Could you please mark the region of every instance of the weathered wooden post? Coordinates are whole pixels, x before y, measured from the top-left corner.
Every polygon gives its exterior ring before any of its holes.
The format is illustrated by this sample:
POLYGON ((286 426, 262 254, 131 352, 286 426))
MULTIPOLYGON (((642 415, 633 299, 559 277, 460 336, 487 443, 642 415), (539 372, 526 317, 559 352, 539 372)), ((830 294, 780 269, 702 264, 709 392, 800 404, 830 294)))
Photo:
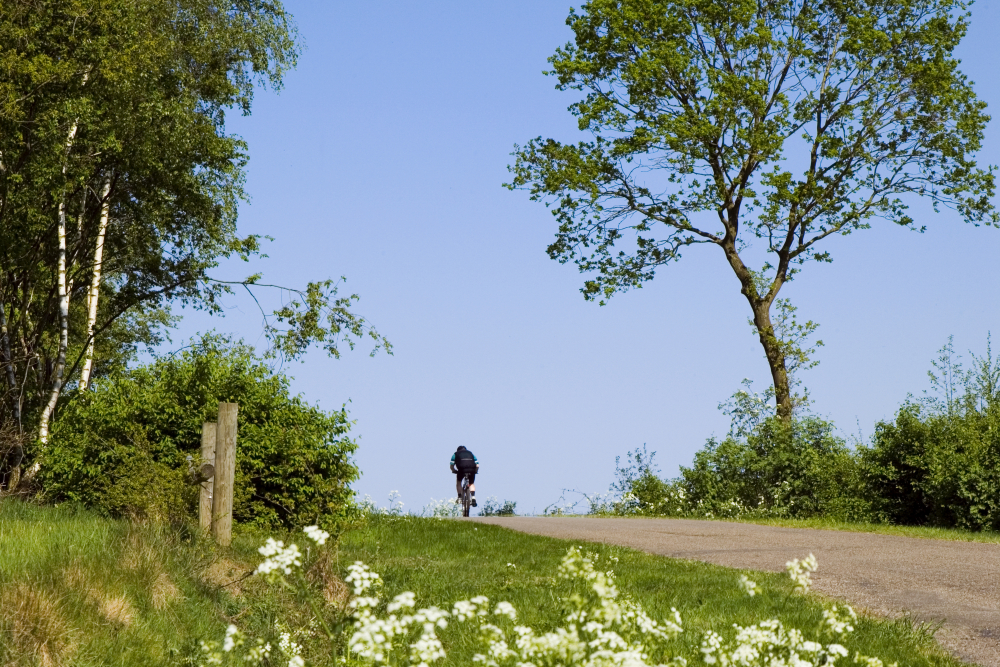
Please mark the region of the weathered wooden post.
POLYGON ((220 403, 218 412, 215 459, 215 472, 212 505, 212 532, 218 544, 227 546, 231 543, 232 522, 233 490, 235 471, 235 455, 237 435, 237 421, 238 403, 220 403))
MULTIPOLYGON (((211 532, 212 524, 212 507, 214 475, 200 483, 199 520, 200 526, 206 533, 211 532)), ((216 443, 217 425, 213 422, 204 422, 201 439, 201 458, 200 467, 207 463, 211 464, 214 470, 216 450, 216 443)))

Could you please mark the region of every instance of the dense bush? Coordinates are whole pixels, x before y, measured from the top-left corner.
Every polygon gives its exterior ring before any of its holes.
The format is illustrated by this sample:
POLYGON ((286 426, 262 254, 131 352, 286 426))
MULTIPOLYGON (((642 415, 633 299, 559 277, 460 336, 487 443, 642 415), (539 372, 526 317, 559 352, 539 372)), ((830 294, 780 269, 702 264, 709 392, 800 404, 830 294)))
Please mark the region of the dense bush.
POLYGON ((680 483, 691 507, 705 513, 723 516, 753 512, 770 516, 801 517, 823 516, 849 520, 868 519, 867 503, 861 499, 862 481, 856 459, 843 440, 835 435, 833 424, 817 417, 808 416, 794 421, 789 427, 772 417, 765 420, 744 439, 732 436, 719 440, 713 438, 697 453, 690 468, 682 467, 680 483))
POLYGON ((353 494, 348 485, 360 475, 350 456, 357 446, 346 436, 351 423, 345 410, 325 412, 290 394, 288 377, 269 368, 250 347, 208 335, 182 352, 95 383, 91 390, 72 396, 57 416, 49 446, 43 456, 40 476, 44 495, 50 499, 78 501, 112 515, 134 515, 173 518, 193 515, 197 488, 186 483, 187 456, 199 457, 202 422, 215 420, 219 401, 239 403, 237 459, 234 500, 234 520, 267 528, 304 526, 308 524, 333 525, 350 510, 353 494))
POLYGON ((988 347, 986 357, 974 357, 973 372, 965 373, 957 362, 949 342, 935 366, 939 374, 930 374, 939 396, 907 401, 899 410, 894 421, 878 423, 871 447, 860 451, 869 493, 887 519, 895 523, 957 527, 973 530, 1000 530, 1000 363, 994 360, 988 347))
POLYGON ((824 516, 849 520, 869 519, 869 504, 863 499, 861 470, 851 450, 833 432, 833 425, 821 419, 810 416, 795 420, 789 428, 773 417, 765 418, 744 436, 731 434, 723 439, 712 438, 696 454, 691 468, 682 467, 680 477, 669 481, 660 477, 654 463, 654 454, 640 448, 628 455, 628 463, 617 468, 617 481, 612 488, 619 499, 599 505, 599 510, 622 514, 728 517, 749 516, 800 517, 824 516))
POLYGON ((950 342, 942 349, 930 375, 932 391, 919 399, 911 397, 900 407, 893 421, 877 423, 871 444, 852 450, 834 432, 833 424, 811 415, 797 416, 789 427, 776 420, 764 397, 742 389, 723 405, 734 420, 730 433, 723 439, 711 438, 675 480, 661 479, 645 446, 629 454, 627 464, 617 466, 617 481, 612 487, 613 498, 589 499, 592 513, 733 517, 821 517, 849 521, 865 521, 1000 531, 1000 360, 994 360, 989 344, 984 357, 973 356, 973 370, 964 372, 950 342))

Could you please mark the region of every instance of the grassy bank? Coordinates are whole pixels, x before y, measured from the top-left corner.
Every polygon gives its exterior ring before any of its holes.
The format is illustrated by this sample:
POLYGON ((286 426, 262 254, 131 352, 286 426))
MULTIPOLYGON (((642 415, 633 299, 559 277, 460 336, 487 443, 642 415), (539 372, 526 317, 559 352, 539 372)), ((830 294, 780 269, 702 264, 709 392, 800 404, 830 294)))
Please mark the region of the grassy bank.
MULTIPOLYGON (((775 617, 810 634, 819 626, 824 608, 819 597, 792 595, 788 576, 759 572, 750 573, 763 591, 751 599, 738 589, 738 571, 707 564, 673 560, 619 547, 530 536, 491 525, 404 517, 380 517, 344 537, 340 551, 341 567, 360 559, 382 575, 386 585, 385 599, 404 591, 416 591, 418 604, 447 607, 450 602, 479 595, 512 603, 519 613, 520 622, 546 631, 560 624, 560 584, 556 577, 559 562, 570 546, 579 545, 599 555, 601 566, 614 570, 620 590, 640 603, 653 618, 668 618, 672 606, 680 611, 686 631, 676 640, 676 654, 685 657, 691 665, 702 664, 699 650, 702 632, 710 628, 723 633, 735 623, 744 625, 775 617)), ((921 631, 902 621, 860 618, 848 648, 904 666, 961 664, 944 654, 927 632, 921 631)), ((449 628, 441 633, 446 645, 453 645, 449 665, 471 665, 471 652, 464 652, 462 639, 449 628)), ((790 558, 807 554, 788 554, 790 558)))
MULTIPOLYGON (((231 621, 251 636, 273 636, 276 620, 297 628, 307 626, 310 613, 295 596, 255 578, 239 579, 261 560, 256 551, 264 535, 240 534, 231 549, 221 550, 191 531, 111 520, 66 507, 50 508, 0 501, 0 666, 192 665, 200 659, 199 640, 218 640, 231 621)), ((415 591, 418 604, 450 608, 452 602, 480 595, 515 605, 521 622, 544 631, 560 625, 561 581, 556 577, 559 562, 573 542, 521 534, 498 527, 469 522, 402 517, 375 517, 345 535, 328 571, 343 573, 349 564, 360 559, 382 575, 385 583, 384 600, 404 591, 415 591)), ((687 658, 691 665, 701 664, 699 649, 702 631, 711 628, 725 633, 733 623, 747 624, 774 617, 811 635, 821 620, 822 600, 792 594, 788 577, 764 573, 751 574, 763 591, 751 599, 738 590, 736 571, 705 564, 675 561, 614 546, 582 545, 597 555, 601 569, 614 569, 621 591, 641 603, 654 618, 666 618, 673 606, 682 614, 685 631, 674 643, 674 652, 687 658)), ((848 648, 904 665, 953 667, 960 664, 943 654, 927 633, 915 631, 905 623, 860 618, 848 648)), ((454 623, 441 632, 449 657, 438 664, 450 667, 471 664, 473 648, 454 623)), ((307 665, 333 665, 329 645, 306 639, 303 654, 307 665)), ((331 585, 331 601, 344 589, 321 577, 313 579, 317 586, 331 585)), ((274 536, 306 548, 302 534, 274 536)))
POLYGON ((293 601, 252 577, 232 584, 260 561, 254 552, 259 539, 250 535, 237 539, 233 549, 220 550, 195 532, 107 519, 67 507, 41 507, 10 500, 0 502, 0 665, 6 667, 34 665, 112 666, 193 664, 200 658, 199 639, 218 637, 233 618, 249 629, 261 632, 272 625, 275 612, 293 616, 297 610, 293 601))

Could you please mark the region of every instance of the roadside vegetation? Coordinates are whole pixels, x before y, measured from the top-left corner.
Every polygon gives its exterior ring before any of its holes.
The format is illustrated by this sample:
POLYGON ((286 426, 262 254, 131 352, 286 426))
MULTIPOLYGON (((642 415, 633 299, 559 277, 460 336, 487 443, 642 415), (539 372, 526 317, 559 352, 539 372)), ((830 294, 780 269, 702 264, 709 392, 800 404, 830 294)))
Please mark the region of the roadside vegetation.
MULTIPOLYGON (((487 596, 490 621, 503 625, 492 613, 495 604, 506 601, 516 610, 517 623, 544 634, 564 625, 567 608, 561 599, 588 591, 592 580, 560 576, 560 566, 572 547, 579 547, 574 567, 586 571, 585 558, 601 574, 613 569, 613 585, 661 625, 676 620, 671 609, 676 607, 684 631, 656 644, 667 658, 681 657, 700 665, 706 632, 715 629, 727 642, 734 638, 733 622, 744 626, 775 618, 787 628, 801 628, 807 640, 822 641, 823 613, 832 605, 818 596, 794 593, 795 582, 785 575, 738 571, 705 564, 673 560, 614 546, 584 544, 516 533, 496 526, 402 515, 366 514, 349 530, 319 546, 302 531, 262 532, 248 528, 237 533, 231 549, 220 549, 188 528, 107 518, 74 506, 41 507, 9 499, 0 503, 0 598, 6 601, 0 612, 0 665, 200 665, 216 653, 246 665, 245 653, 270 644, 269 664, 331 665, 348 649, 355 629, 351 624, 351 565, 358 560, 379 576, 378 603, 371 611, 380 618, 395 596, 412 591, 417 609, 433 605, 449 613, 447 627, 436 630, 446 656, 434 664, 467 666, 483 647, 476 629, 454 617, 453 603, 487 596), (302 567, 291 565, 287 576, 277 567, 269 577, 253 573, 264 559, 257 549, 270 537, 282 541, 282 550, 295 543, 302 567), (757 594, 750 598, 740 580, 741 573, 757 584, 757 594), (229 625, 239 630, 228 632, 233 650, 223 651, 229 625)), ((960 664, 940 651, 928 628, 862 616, 851 622, 855 630, 836 639, 852 653, 883 658, 885 664, 950 666, 960 664)), ((356 656, 349 664, 373 664, 356 656)), ((269 560, 280 559, 280 551, 271 551, 269 560)), ((410 664, 406 657, 393 664, 410 664)))
MULTIPOLYGON (((809 401, 800 399, 790 426, 775 417, 769 394, 756 395, 748 385, 719 407, 733 418, 729 433, 723 438, 711 438, 676 479, 661 478, 654 455, 644 447, 631 451, 616 467, 616 480, 607 495, 583 495, 583 512, 594 515, 635 516, 664 516, 749 521, 794 526, 857 530, 924 537, 992 542, 1000 541, 1000 504, 996 492, 1000 482, 1000 360, 993 357, 989 339, 982 355, 971 354, 971 369, 965 370, 949 339, 928 373, 931 387, 919 397, 909 395, 892 421, 878 422, 870 442, 855 441, 853 448, 837 434, 833 423, 809 411, 809 401)), ((579 513, 580 502, 566 502, 565 498, 545 510, 547 514, 579 513)))
POLYGON ((66 407, 58 414, 49 445, 41 455, 40 497, 47 502, 76 501, 107 515, 177 521, 196 518, 198 488, 189 482, 187 457, 199 458, 202 422, 215 420, 219 401, 238 402, 240 436, 237 443, 234 519, 245 525, 271 529, 321 525, 331 531, 352 512, 353 492, 349 486, 360 474, 351 457, 357 446, 349 436, 351 423, 345 409, 324 411, 289 392, 289 379, 248 346, 217 335, 207 335, 193 341, 182 351, 95 381, 88 391, 70 394, 66 407))

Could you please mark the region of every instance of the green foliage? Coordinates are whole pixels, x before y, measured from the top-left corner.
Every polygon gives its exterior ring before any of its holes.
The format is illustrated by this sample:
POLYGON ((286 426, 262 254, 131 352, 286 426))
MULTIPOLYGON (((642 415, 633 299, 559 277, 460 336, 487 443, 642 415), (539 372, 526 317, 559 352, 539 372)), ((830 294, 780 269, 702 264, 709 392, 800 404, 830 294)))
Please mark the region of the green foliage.
MULTIPOLYGON (((263 287, 260 274, 227 281, 214 274, 222 259, 260 257, 263 237, 237 233, 238 204, 245 196, 246 141, 226 131, 227 112, 249 113, 257 87, 281 88, 284 74, 295 65, 299 51, 294 23, 279 0, 16 0, 0 3, 0 232, 0 324, 9 335, 0 347, 4 383, 0 384, 0 433, 43 434, 44 406, 57 400, 63 385, 73 386, 91 353, 95 377, 119 371, 132 360, 137 347, 160 343, 174 304, 222 313, 220 298, 239 287, 251 292, 263 287), (99 277, 95 321, 88 322, 91 282, 99 277), (65 260, 66 294, 59 286, 61 258, 65 260), (65 253, 58 246, 56 228, 65 228, 65 253), (63 328, 60 296, 68 300, 68 318, 63 328)), ((376 350, 390 347, 368 322, 348 310, 358 296, 338 297, 336 282, 320 279, 299 290, 282 288, 283 306, 265 320, 264 333, 276 355, 294 359, 315 342, 336 358, 345 344, 353 347, 355 338, 371 336, 376 350)), ((19 448, 7 461, 0 461, 0 483, 19 479, 18 466, 32 468, 32 453, 23 461, 19 448)))
POLYGON ((972 530, 1000 530, 1000 381, 1000 360, 994 359, 988 343, 985 357, 973 357, 973 370, 963 372, 949 340, 940 355, 930 376, 938 395, 906 402, 898 411, 894 421, 878 423, 872 445, 861 452, 868 489, 890 521, 903 524, 954 527, 972 530))
POLYGON ((868 519, 867 507, 861 497, 861 479, 855 458, 843 441, 834 435, 832 424, 814 416, 793 420, 790 426, 772 417, 767 419, 744 439, 729 436, 721 440, 713 438, 697 453, 690 468, 681 467, 681 478, 690 506, 702 513, 724 516, 749 512, 771 516, 798 517, 804 518, 818 516, 851 520, 868 519))
POLYGON ((774 381, 778 416, 790 424, 793 408, 786 365, 808 365, 801 339, 816 327, 788 320, 790 337, 782 338, 769 317, 780 291, 809 261, 830 262, 825 240, 867 229, 878 219, 919 230, 907 208, 920 197, 953 209, 969 224, 997 226, 1000 218, 991 201, 996 188, 993 168, 980 168, 976 161, 989 117, 954 54, 969 25, 968 2, 961 0, 589 0, 566 18, 574 38, 549 58, 558 87, 578 99, 569 108, 585 138, 573 144, 539 136, 515 148, 509 189, 525 189, 533 200, 549 206, 558 226, 547 253, 557 262, 574 264, 584 276, 583 297, 604 302, 616 293, 642 287, 663 267, 703 244, 736 276, 748 304, 774 381), (768 253, 761 266, 750 266, 747 250, 755 245, 768 253))
MULTIPOLYGON (((243 196, 246 142, 225 131, 225 111, 235 107, 248 114, 256 84, 278 87, 297 56, 294 27, 280 2, 208 0, 17 0, 0 4, 0 228, 0 304, 5 306, 13 347, 9 359, 22 386, 7 386, 11 394, 24 401, 25 427, 30 431, 39 404, 47 399, 58 371, 52 361, 59 356, 56 220, 62 207, 68 216, 66 262, 71 311, 66 379, 78 369, 87 348, 86 303, 95 261, 99 223, 106 206, 109 219, 104 243, 97 327, 98 353, 108 354, 114 370, 116 343, 157 342, 142 327, 130 328, 127 321, 141 320, 155 331, 164 323, 149 315, 175 301, 212 308, 224 286, 212 283, 207 274, 223 257, 248 257, 259 252, 259 237, 237 235, 237 204, 243 196), (123 317, 126 325, 111 331, 123 317)), ((1 419, 9 413, 11 396, 5 396, 1 419)))
POLYGON ((360 474, 350 457, 357 445, 346 436, 350 426, 346 410, 325 412, 289 393, 289 378, 265 365, 248 346, 210 335, 194 342, 188 349, 114 377, 100 379, 91 391, 73 395, 57 417, 50 446, 44 456, 41 476, 45 497, 78 501, 113 515, 134 514, 178 518, 194 511, 194 487, 186 484, 187 456, 199 457, 202 422, 215 420, 219 401, 239 403, 237 462, 234 499, 234 519, 240 523, 269 528, 318 524, 333 528, 351 510, 353 493, 348 486, 360 474))
MULTIPOLYGON (((654 461, 655 452, 647 452, 645 446, 630 453, 626 464, 616 466, 617 481, 610 490, 618 499, 592 504, 591 512, 632 515, 736 518, 765 517, 803 518, 822 517, 833 520, 865 521, 870 518, 868 504, 863 498, 862 480, 859 467, 853 454, 833 432, 833 424, 813 416, 795 419, 790 426, 770 415, 748 428, 745 435, 731 433, 722 439, 710 438, 703 449, 697 451, 691 468, 681 467, 681 476, 671 480, 661 478, 654 461)), ((734 419, 734 430, 746 427, 747 422, 734 419)))
POLYGON ((516 502, 508 500, 501 501, 495 497, 491 496, 484 500, 479 510, 479 516, 487 517, 488 516, 516 516, 516 502))

